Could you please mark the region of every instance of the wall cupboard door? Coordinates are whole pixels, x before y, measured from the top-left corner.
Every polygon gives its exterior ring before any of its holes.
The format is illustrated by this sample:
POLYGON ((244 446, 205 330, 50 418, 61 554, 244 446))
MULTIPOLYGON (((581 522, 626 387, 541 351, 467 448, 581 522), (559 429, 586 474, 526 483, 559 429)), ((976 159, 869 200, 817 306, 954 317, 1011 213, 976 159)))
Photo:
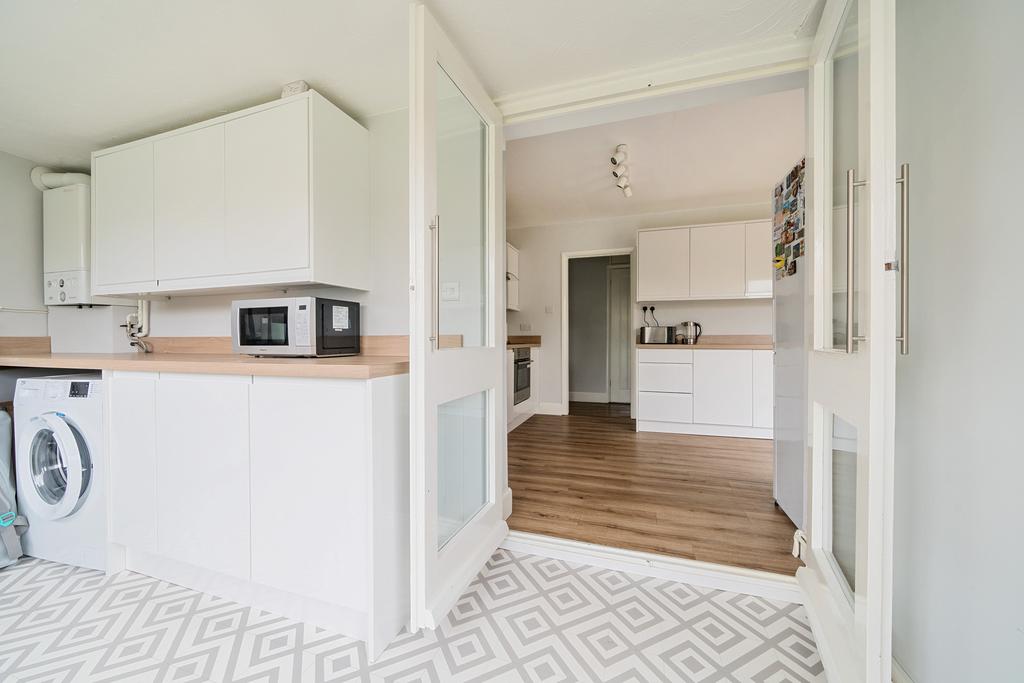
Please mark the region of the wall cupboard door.
POLYGON ((773 277, 772 224, 768 221, 745 224, 746 239, 745 244, 745 293, 749 296, 770 296, 773 291, 773 277))
POLYGON ((517 278, 520 276, 519 264, 519 250, 509 244, 506 244, 506 269, 507 273, 517 278))
POLYGON ((690 228, 690 296, 703 298, 724 297, 741 297, 745 295, 746 281, 744 264, 746 232, 744 224, 690 228))
POLYGON ((226 231, 228 273, 249 273, 308 268, 310 264, 308 100, 300 100, 261 111, 225 123, 226 179, 226 231))
POLYGON ((204 276, 225 273, 225 151, 224 124, 218 124, 159 140, 153 144, 154 176, 155 267, 157 280, 204 276))
POLYGON ((110 529, 112 542, 131 548, 148 552, 157 552, 157 517, 156 492, 157 472, 155 429, 155 393, 156 375, 147 373, 118 373, 114 374, 108 385, 109 403, 109 434, 108 443, 110 482, 110 529))
POLYGON ((520 282, 518 278, 511 276, 507 276, 506 281, 506 293, 507 301, 506 305, 507 309, 516 311, 520 310, 520 282))
POLYGON ((691 297, 691 251, 690 230, 683 228, 640 231, 637 238, 638 264, 637 298, 638 302, 680 299, 691 297))
POLYGON ((136 291, 146 291, 154 285, 153 145, 141 145, 95 157, 93 170, 95 219, 92 226, 93 283, 97 287, 114 286, 132 282, 141 286, 136 291))
POLYGON ((361 610, 367 610, 365 591, 351 590, 365 583, 368 540, 367 493, 369 474, 365 469, 369 434, 360 426, 368 424, 366 393, 370 383, 256 377, 251 388, 251 472, 252 580, 257 583, 361 610), (344 415, 345 429, 336 429, 339 415, 344 415))
POLYGON ((694 423, 743 426, 753 426, 752 396, 753 392, 753 350, 695 350, 693 366, 693 419, 694 423))
POLYGON ((158 552, 163 556, 239 578, 249 579, 250 568, 249 422, 249 377, 176 375, 163 375, 156 384, 156 419, 158 552))
POLYGON ((774 352, 766 350, 754 350, 753 355, 753 406, 752 422, 754 427, 773 428, 774 394, 774 352))

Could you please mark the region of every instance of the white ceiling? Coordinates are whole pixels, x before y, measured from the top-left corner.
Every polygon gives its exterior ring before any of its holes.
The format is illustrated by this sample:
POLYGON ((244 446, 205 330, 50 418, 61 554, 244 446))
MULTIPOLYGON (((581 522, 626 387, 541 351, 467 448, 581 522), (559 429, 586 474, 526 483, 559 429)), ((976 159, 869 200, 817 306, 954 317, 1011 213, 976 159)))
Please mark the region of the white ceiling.
MULTIPOLYGON (((302 78, 358 118, 405 107, 408 93, 408 0, 86 0, 75 2, 0 0, 0 150, 55 166, 86 167, 90 151, 275 98, 283 83, 302 78)), ((674 61, 711 50, 810 31, 805 21, 818 0, 426 0, 453 39, 467 55, 494 97, 525 92, 629 69, 674 61)))
POLYGON ((802 88, 736 99, 646 117, 509 141, 506 156, 507 220, 510 229, 604 218, 753 203, 769 205, 771 189, 805 153, 805 97, 802 88), (612 177, 609 157, 617 144, 628 144, 628 161, 633 197, 625 198, 612 177))

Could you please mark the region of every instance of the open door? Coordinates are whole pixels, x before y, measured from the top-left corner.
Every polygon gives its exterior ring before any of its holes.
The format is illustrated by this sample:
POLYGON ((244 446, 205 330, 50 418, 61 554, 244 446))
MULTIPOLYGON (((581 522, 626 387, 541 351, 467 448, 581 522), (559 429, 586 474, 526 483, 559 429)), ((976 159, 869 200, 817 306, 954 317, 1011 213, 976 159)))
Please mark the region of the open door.
POLYGON ((809 522, 803 556, 806 565, 796 574, 807 596, 807 607, 829 681, 888 683, 891 679, 892 514, 893 468, 896 269, 894 258, 897 192, 894 145, 894 0, 828 0, 815 42, 812 72, 812 173, 814 344, 808 363, 808 398, 812 465, 808 480, 809 522))
POLYGON ((506 402, 504 395, 505 321, 504 290, 505 256, 502 161, 504 147, 501 116, 480 83, 427 9, 418 3, 412 6, 411 67, 411 294, 411 625, 414 630, 438 625, 508 532, 504 519, 506 402))

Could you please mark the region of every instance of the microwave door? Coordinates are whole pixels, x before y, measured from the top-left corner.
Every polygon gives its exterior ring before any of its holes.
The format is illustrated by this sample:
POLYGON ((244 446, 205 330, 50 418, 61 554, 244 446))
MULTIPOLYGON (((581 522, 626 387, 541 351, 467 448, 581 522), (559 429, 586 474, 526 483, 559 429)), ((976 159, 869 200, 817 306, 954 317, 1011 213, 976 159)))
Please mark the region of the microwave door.
POLYGON ((242 308, 239 312, 239 342, 241 347, 283 347, 289 345, 288 322, 288 306, 271 306, 265 307, 242 308))

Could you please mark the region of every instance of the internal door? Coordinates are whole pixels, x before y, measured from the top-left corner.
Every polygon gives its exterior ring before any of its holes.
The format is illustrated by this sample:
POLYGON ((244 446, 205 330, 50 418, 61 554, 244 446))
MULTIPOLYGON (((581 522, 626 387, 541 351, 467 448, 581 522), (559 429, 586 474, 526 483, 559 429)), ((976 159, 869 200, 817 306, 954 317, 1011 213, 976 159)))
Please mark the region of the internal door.
POLYGON ((427 9, 418 3, 412 7, 411 213, 412 327, 410 346, 411 376, 411 518, 412 628, 435 628, 508 532, 503 517, 506 407, 504 387, 505 322, 505 249, 501 168, 503 149, 502 118, 476 77, 427 9))
POLYGON ((889 682, 891 669, 892 477, 894 364, 896 355, 894 245, 896 180, 893 139, 893 0, 830 0, 826 5, 816 40, 812 73, 812 205, 814 309, 814 346, 807 364, 812 460, 808 489, 810 518, 802 556, 806 565, 796 573, 807 597, 807 608, 830 682, 889 682))

